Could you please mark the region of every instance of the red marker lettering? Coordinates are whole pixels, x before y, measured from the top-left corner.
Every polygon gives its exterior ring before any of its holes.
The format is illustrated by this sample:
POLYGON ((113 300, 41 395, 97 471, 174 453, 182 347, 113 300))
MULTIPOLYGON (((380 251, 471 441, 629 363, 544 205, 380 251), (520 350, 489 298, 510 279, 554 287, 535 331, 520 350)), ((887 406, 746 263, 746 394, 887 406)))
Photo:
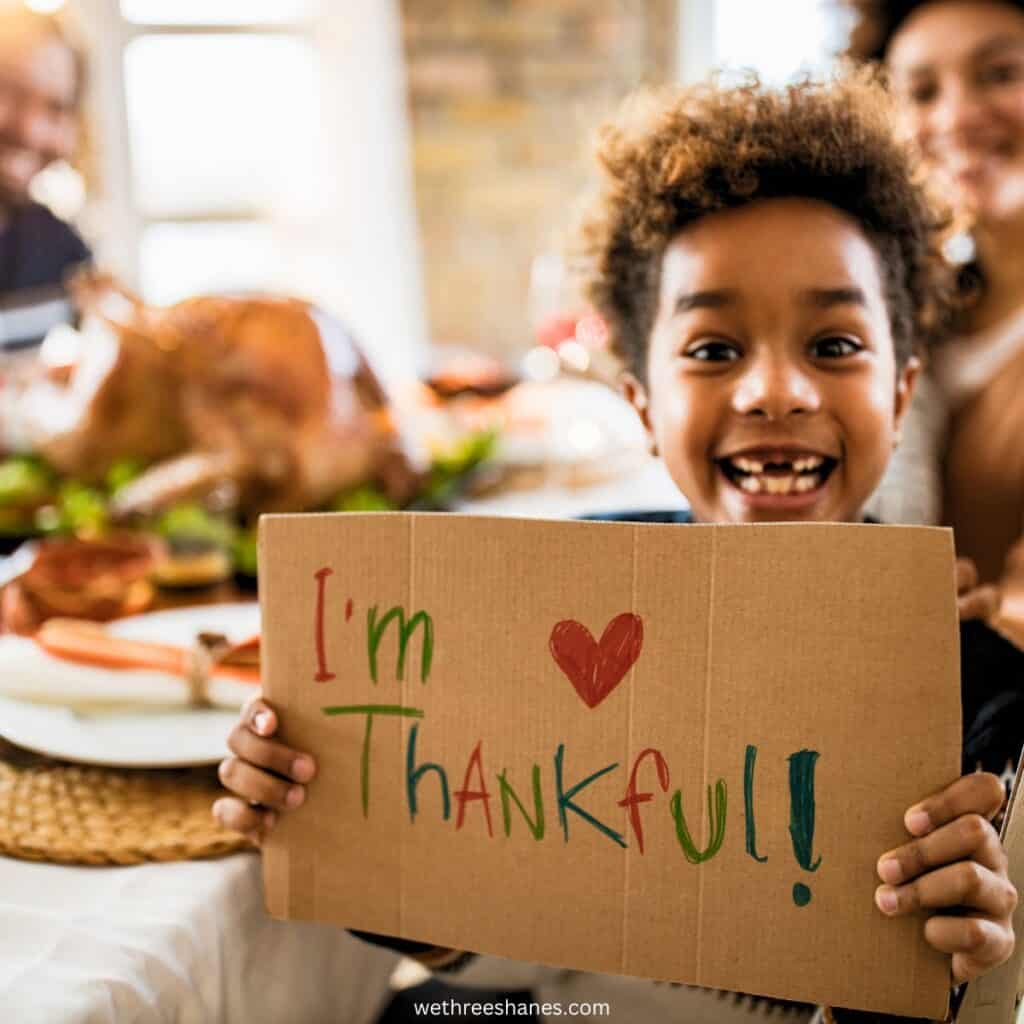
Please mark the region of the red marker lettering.
POLYGON ((652 755, 655 761, 659 783, 663 791, 667 791, 669 784, 669 771, 668 766, 662 754, 654 748, 646 748, 635 759, 624 799, 618 802, 618 806, 628 808, 631 826, 636 837, 639 850, 642 855, 644 851, 642 824, 638 804, 652 800, 654 794, 648 791, 637 793, 637 772, 645 757, 652 755))
POLYGON ((335 679, 335 674, 328 671, 326 664, 324 636, 324 609, 326 582, 327 577, 333 574, 333 569, 325 567, 318 570, 314 575, 317 582, 317 598, 315 620, 315 643, 318 671, 314 677, 315 681, 320 683, 335 679))

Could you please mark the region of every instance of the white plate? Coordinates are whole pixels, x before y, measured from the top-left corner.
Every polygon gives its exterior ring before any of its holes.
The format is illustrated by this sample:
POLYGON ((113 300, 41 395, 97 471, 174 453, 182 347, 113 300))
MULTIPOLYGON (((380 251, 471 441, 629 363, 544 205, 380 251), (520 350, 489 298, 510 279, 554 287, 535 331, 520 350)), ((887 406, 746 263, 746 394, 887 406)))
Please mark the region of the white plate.
MULTIPOLYGON (((52 757, 90 764, 125 767, 178 767, 216 763, 227 754, 226 738, 238 716, 237 710, 113 706, 108 709, 87 710, 0 697, 0 733, 11 743, 52 757)), ((233 642, 240 642, 259 632, 259 606, 255 603, 193 606, 122 619, 110 625, 110 631, 121 636, 190 646, 199 631, 221 632, 233 642)))

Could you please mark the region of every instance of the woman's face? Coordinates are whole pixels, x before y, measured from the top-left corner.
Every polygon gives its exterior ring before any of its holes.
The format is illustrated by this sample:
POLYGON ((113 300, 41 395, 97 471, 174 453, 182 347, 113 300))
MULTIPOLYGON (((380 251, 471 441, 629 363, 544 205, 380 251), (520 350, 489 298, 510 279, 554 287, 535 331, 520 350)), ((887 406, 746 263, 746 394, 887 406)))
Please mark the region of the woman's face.
POLYGON ((915 10, 895 33, 888 50, 890 77, 900 108, 902 122, 941 181, 953 190, 954 201, 984 222, 998 222, 1024 217, 1024 9, 1000 0, 936 0, 915 10))

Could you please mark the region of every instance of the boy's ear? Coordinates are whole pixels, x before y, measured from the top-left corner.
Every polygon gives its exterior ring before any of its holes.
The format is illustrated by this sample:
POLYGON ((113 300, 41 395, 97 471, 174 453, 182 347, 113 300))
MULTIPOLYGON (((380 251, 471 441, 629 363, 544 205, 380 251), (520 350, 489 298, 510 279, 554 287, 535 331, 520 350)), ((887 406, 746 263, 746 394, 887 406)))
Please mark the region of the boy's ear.
POLYGON ((911 355, 897 376, 894 410, 894 423, 896 442, 901 438, 902 425, 906 414, 911 404, 917 380, 921 370, 921 363, 918 357, 911 355))
POLYGON ((620 390, 625 398, 632 406, 639 416, 648 435, 653 437, 649 406, 649 398, 645 387, 633 373, 628 371, 623 371, 619 379, 620 390))

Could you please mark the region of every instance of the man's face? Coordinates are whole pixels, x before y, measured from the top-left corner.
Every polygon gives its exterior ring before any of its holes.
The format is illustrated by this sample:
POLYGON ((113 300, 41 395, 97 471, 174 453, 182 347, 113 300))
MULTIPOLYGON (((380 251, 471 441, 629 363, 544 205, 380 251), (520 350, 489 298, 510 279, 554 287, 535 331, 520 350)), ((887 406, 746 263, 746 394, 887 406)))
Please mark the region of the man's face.
POLYGON ((0 207, 22 204, 27 201, 29 185, 36 174, 53 161, 70 157, 77 142, 76 94, 77 88, 75 59, 68 48, 56 38, 18 33, 0 40, 0 207))
POLYGON ((668 246, 663 258, 658 310, 649 343, 646 383, 631 381, 626 386, 678 487, 690 502, 696 519, 704 522, 855 521, 886 470, 912 387, 916 366, 897 373, 889 318, 875 250, 855 223, 828 204, 781 198, 709 215, 682 231, 668 246))

